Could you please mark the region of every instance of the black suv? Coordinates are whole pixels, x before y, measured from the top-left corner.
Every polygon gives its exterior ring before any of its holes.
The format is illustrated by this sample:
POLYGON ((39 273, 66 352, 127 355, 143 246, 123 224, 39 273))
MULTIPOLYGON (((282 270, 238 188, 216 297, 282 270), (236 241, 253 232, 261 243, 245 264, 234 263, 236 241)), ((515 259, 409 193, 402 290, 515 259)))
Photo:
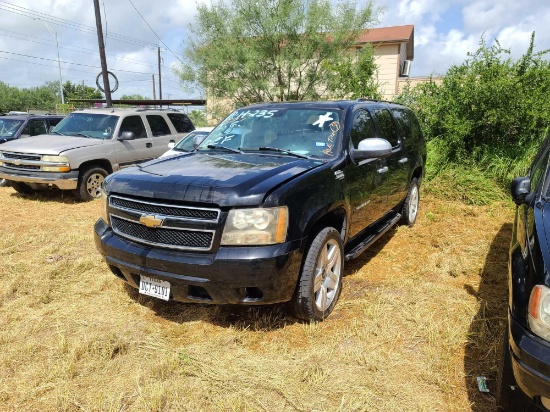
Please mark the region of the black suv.
POLYGON ((497 398, 497 405, 501 410, 518 411, 528 406, 545 411, 550 409, 550 220, 550 181, 549 170, 550 136, 542 144, 531 166, 527 176, 514 179, 511 186, 512 197, 517 206, 509 259, 509 276, 508 280, 509 292, 508 324, 504 334, 501 362, 498 375, 497 398), (526 395, 530 398, 529 402, 522 402, 514 393, 519 388, 520 393, 526 395))
MULTIPOLYGON (((8 115, 0 116, 0 143, 2 143, 22 137, 28 137, 43 134, 47 134, 51 128, 59 123, 64 117, 63 115, 8 115)), ((0 179, 0 186, 5 186, 8 182, 4 179, 0 179)))
POLYGON ((360 99, 356 101, 301 102, 260 104, 236 110, 217 126, 193 152, 157 160, 115 173, 105 179, 102 217, 95 223, 95 242, 112 272, 144 294, 177 301, 234 304, 263 304, 289 301, 296 316, 308 320, 322 320, 332 312, 340 294, 345 260, 355 258, 396 223, 414 224, 418 211, 420 183, 425 170, 426 146, 419 125, 412 110, 398 104, 360 99))

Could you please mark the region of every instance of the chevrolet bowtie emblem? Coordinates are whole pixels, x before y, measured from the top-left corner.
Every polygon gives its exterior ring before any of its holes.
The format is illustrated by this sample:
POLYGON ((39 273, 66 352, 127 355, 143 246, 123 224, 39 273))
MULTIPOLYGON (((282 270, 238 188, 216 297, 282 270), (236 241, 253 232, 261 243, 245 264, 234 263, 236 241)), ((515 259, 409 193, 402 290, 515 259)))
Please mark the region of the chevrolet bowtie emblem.
POLYGON ((164 220, 154 215, 142 215, 140 218, 139 222, 150 228, 155 228, 161 226, 164 220))
POLYGON ((17 166, 21 165, 22 164, 21 160, 14 160, 13 164, 17 166))

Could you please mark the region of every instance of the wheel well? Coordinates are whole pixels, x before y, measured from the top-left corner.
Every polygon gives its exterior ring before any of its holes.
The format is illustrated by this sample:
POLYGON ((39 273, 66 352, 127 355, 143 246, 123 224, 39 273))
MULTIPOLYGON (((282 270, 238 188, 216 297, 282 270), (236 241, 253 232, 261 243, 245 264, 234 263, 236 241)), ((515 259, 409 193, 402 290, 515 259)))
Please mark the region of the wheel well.
POLYGON ((308 243, 312 241, 316 234, 324 228, 327 227, 334 227, 340 234, 343 240, 345 238, 346 222, 346 211, 342 208, 338 208, 331 211, 324 215, 316 221, 306 235, 308 239, 308 243))
POLYGON ((421 166, 418 166, 414 171, 412 175, 411 181, 413 178, 417 178, 418 181, 420 186, 421 179, 422 181, 423 170, 421 166))
POLYGON ((93 167, 100 167, 104 169, 110 174, 113 172, 111 164, 108 160, 104 159, 96 159, 89 161, 85 162, 80 165, 79 170, 82 172, 93 167))

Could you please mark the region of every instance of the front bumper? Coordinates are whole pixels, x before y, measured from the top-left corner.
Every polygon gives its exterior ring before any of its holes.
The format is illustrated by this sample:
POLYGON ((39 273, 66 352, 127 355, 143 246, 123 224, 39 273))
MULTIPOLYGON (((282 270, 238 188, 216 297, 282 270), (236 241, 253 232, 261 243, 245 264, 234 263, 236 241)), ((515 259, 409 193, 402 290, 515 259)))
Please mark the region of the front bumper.
POLYGON ((512 365, 516 381, 518 385, 525 394, 536 401, 541 397, 550 398, 550 343, 533 334, 513 317, 509 315, 509 330, 512 365))
POLYGON ((44 184, 50 186, 54 186, 62 190, 73 190, 77 188, 78 182, 78 171, 73 171, 65 173, 56 173, 32 171, 27 172, 23 171, 14 171, 4 167, 0 167, 0 179, 5 179, 11 181, 22 182, 32 184, 44 184))
POLYGON ((289 301, 294 293, 302 260, 301 241, 294 241, 276 245, 245 247, 220 247, 216 253, 205 253, 177 251, 148 246, 117 236, 103 220, 99 218, 94 227, 94 237, 97 248, 114 274, 135 288, 139 287, 140 275, 168 281, 170 285, 170 299, 182 302, 195 302, 221 304, 265 304, 289 301))

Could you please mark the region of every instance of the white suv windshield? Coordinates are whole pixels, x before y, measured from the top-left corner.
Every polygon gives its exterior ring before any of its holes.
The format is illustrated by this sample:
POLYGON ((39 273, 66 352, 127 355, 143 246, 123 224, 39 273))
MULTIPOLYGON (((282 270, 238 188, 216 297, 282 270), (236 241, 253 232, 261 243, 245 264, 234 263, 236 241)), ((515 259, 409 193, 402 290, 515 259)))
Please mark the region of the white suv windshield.
POLYGON ((87 137, 101 139, 111 139, 119 117, 112 115, 81 113, 72 113, 64 119, 52 130, 52 134, 87 137))
POLYGON ((245 151, 250 150, 265 150, 269 148, 292 152, 297 154, 314 157, 325 158, 334 157, 340 138, 340 127, 341 111, 330 109, 283 108, 274 110, 258 110, 244 109, 235 111, 213 130, 200 146, 198 150, 214 150, 221 147, 245 151))

